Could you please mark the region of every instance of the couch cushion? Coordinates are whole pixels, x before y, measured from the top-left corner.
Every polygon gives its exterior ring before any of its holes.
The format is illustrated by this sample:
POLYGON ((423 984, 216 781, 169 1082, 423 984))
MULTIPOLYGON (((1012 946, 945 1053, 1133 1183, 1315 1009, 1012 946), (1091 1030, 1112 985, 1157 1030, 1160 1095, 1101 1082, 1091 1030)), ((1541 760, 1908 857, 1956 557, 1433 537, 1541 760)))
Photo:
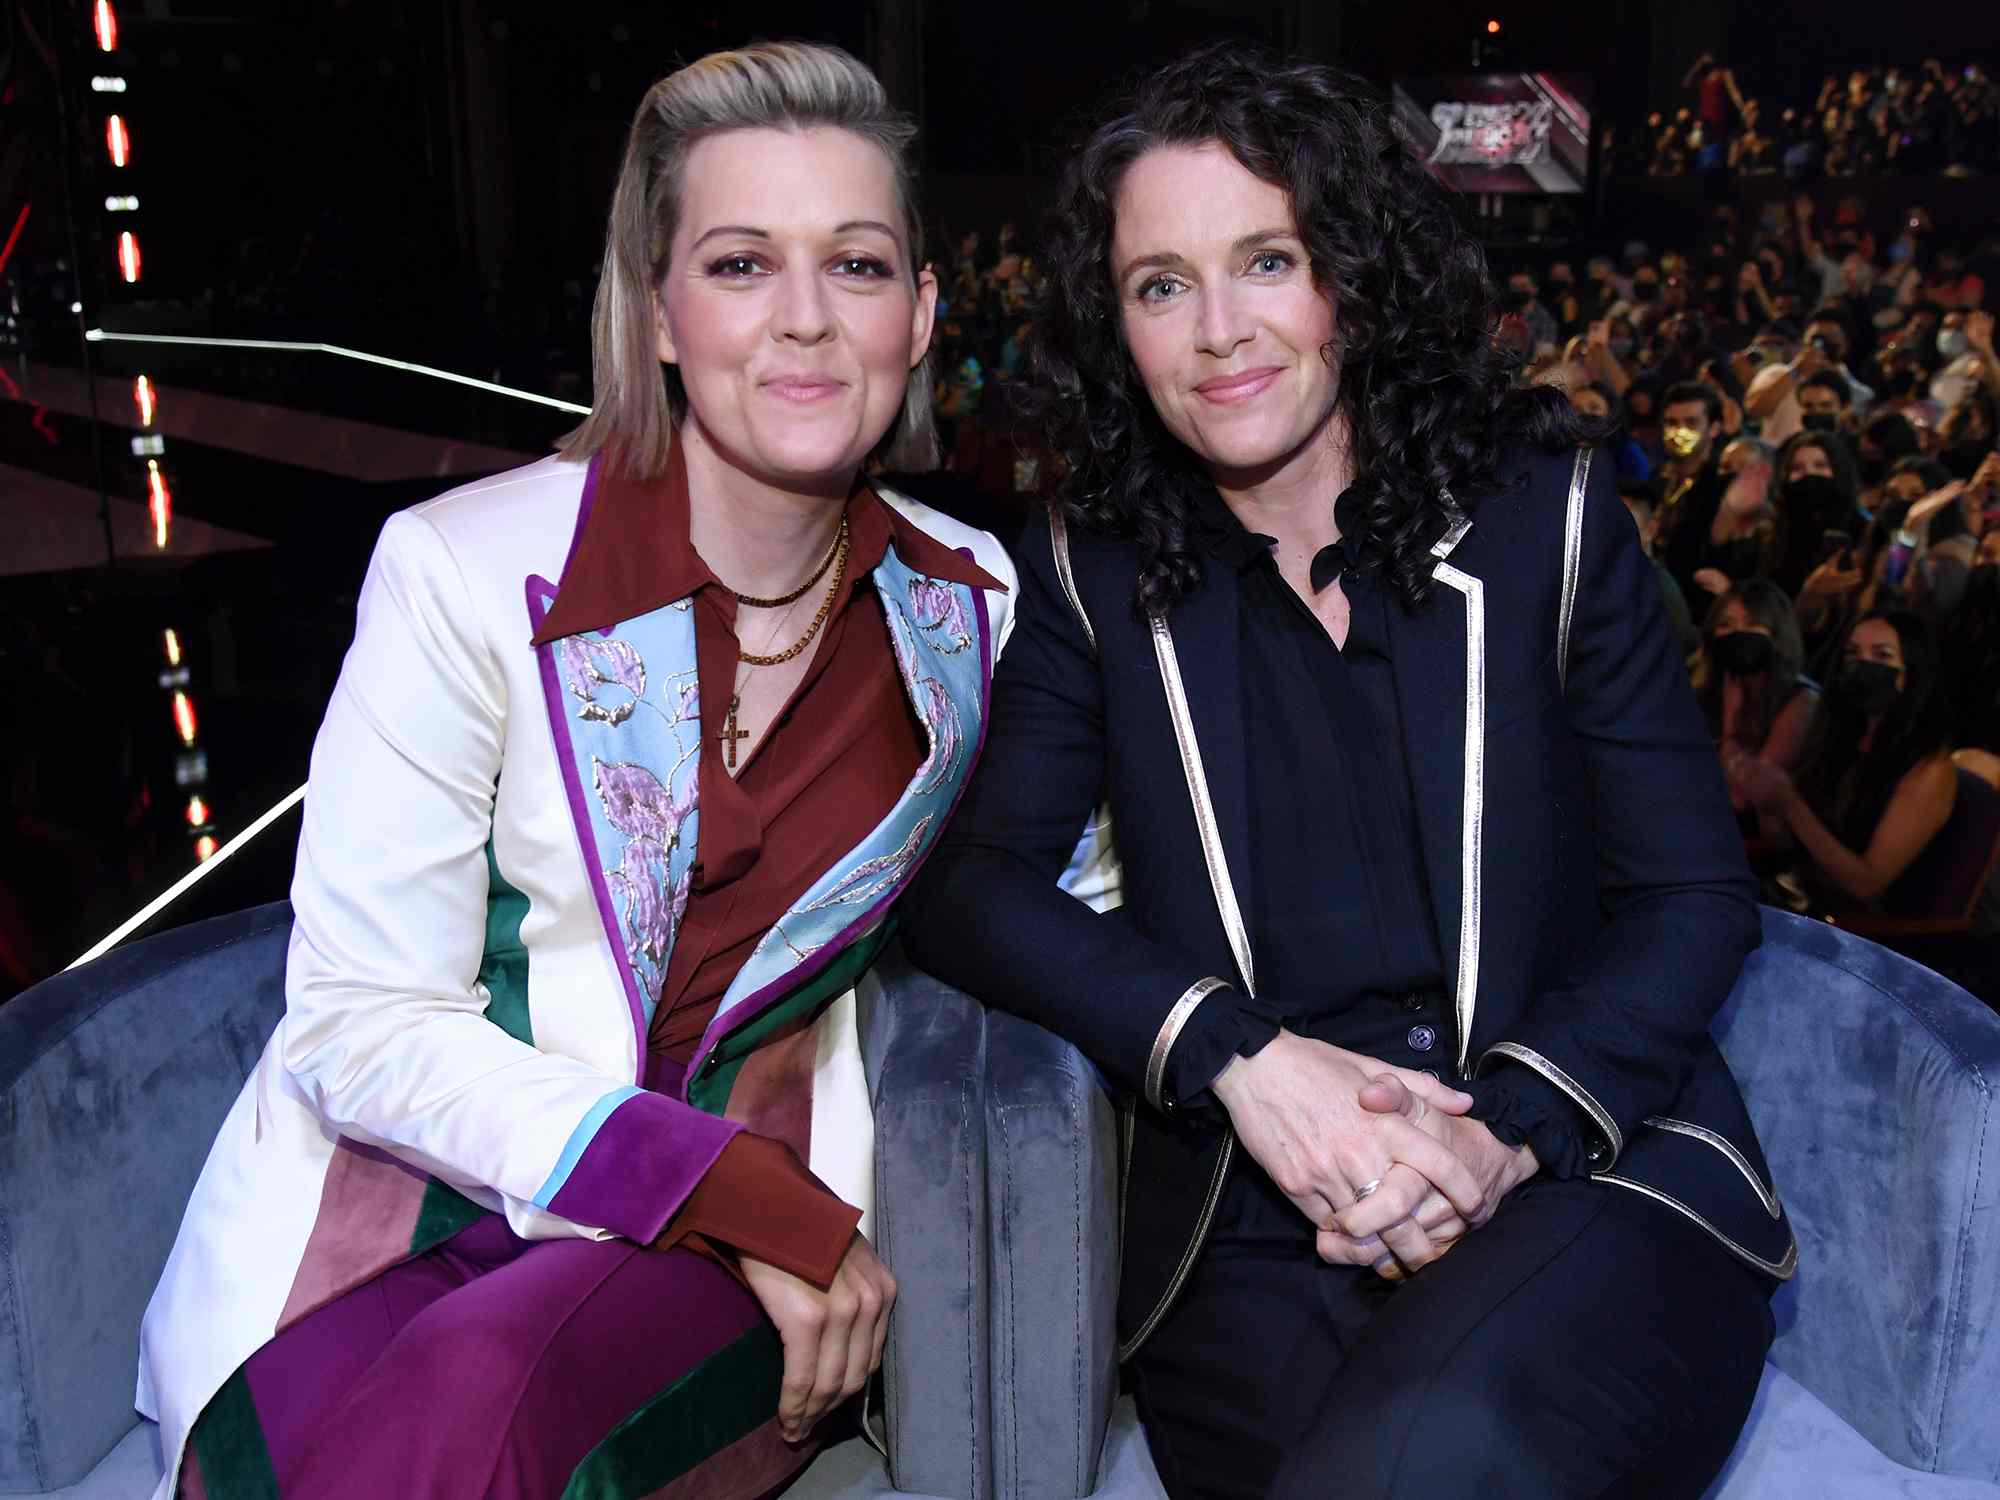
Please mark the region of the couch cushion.
POLYGON ((1906 1496, 1918 1500, 1997 1500, 2000 1485, 1961 1476, 1917 1472, 1893 1462, 1789 1375, 1767 1363, 1743 1438, 1705 1500, 1882 1500, 1906 1496))
POLYGON ((1963 990, 1907 959, 1829 926, 1766 910, 1764 945, 1752 955, 1714 1030, 1744 1093, 1800 1245, 1799 1273, 1777 1295, 1778 1336, 1770 1358, 1891 1459, 1916 1469, 2000 1480, 2000 1220, 2000 1018, 1963 990))
POLYGON ((215 1132, 281 1013, 290 910, 282 903, 168 932, 46 981, 0 1007, 0 1372, 0 1493, 35 1493, 81 1480, 130 1428, 140 1320, 215 1132))

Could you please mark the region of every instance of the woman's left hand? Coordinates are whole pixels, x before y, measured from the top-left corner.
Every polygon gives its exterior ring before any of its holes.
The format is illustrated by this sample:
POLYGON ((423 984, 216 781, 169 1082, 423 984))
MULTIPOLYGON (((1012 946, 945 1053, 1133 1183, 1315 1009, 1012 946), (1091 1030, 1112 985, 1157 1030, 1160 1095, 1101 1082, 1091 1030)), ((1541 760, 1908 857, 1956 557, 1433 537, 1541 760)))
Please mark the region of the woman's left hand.
MULTIPOLYGON (((1460 1216, 1443 1195, 1433 1189, 1409 1216, 1427 1240, 1429 1253, 1413 1260, 1390 1253, 1380 1237, 1383 1230, 1395 1226, 1365 1198, 1339 1214, 1339 1228, 1318 1234, 1317 1253, 1330 1264, 1370 1265, 1385 1279, 1398 1280, 1447 1253, 1468 1232, 1487 1223, 1503 1198, 1539 1170, 1539 1163, 1530 1147, 1508 1148, 1481 1122, 1431 1109, 1414 1122, 1460 1156, 1483 1188, 1484 1205, 1471 1222, 1460 1216)), ((1410 1113, 1410 1100, 1404 1083, 1386 1073, 1371 1081, 1358 1096, 1363 1108, 1376 1113, 1410 1113)))

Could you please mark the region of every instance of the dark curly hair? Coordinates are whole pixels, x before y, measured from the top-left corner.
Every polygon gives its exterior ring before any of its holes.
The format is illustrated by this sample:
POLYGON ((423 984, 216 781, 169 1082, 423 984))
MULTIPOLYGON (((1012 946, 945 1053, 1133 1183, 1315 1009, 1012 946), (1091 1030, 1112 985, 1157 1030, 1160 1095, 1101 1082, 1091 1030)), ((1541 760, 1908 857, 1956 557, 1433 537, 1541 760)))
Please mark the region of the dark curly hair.
POLYGON ((1087 138, 1062 175, 1046 239, 1048 284, 1035 326, 1036 416, 1065 462, 1059 501, 1085 525, 1138 540, 1143 560, 1134 603, 1141 611, 1164 611, 1198 586, 1203 573, 1189 527, 1207 478, 1196 459, 1164 426, 1128 360, 1110 262, 1114 200, 1125 170, 1151 148, 1221 143, 1251 174, 1287 192, 1315 283, 1338 309, 1337 329, 1324 354, 1339 373, 1336 408, 1349 427, 1355 490, 1347 503, 1360 525, 1359 568, 1376 570, 1412 608, 1425 600, 1431 581, 1430 547, 1482 490, 1499 486, 1503 448, 1522 439, 1556 451, 1595 433, 1556 388, 1516 386, 1517 361, 1495 345, 1495 297, 1483 251, 1460 224, 1452 198, 1416 158, 1379 93, 1352 75, 1235 41, 1207 48, 1147 76, 1087 138))

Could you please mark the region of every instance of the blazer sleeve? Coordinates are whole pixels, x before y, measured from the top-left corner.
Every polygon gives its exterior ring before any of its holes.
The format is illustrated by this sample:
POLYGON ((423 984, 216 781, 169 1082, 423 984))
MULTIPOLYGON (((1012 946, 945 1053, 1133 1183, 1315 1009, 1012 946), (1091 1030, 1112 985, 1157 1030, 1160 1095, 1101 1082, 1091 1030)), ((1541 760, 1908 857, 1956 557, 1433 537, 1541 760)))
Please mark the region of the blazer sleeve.
POLYGON ((1057 579, 1048 528, 1031 520, 1023 535, 1011 638, 995 672, 985 751, 949 828, 903 903, 902 936, 913 962, 982 1001, 1022 1016, 1072 1041, 1121 1089, 1140 1093, 1150 1057, 1170 1012, 1209 977, 1200 964, 1148 939, 1117 914, 1100 914, 1058 885, 1101 801, 1107 754, 1101 667, 1057 579))
POLYGON ((493 811, 508 704, 503 670, 482 630, 475 598, 445 540, 422 514, 403 512, 386 524, 360 595, 357 630, 315 745, 293 888, 294 916, 280 1054, 291 1078, 326 1123, 347 1137, 384 1149, 506 1215, 524 1237, 619 1235, 652 1241, 740 1127, 570 1057, 540 1051, 487 1019, 479 972, 483 956, 493 811))
POLYGON ((1708 1043, 1709 1026, 1759 935, 1754 885, 1722 781, 1720 766, 1665 624, 1652 572, 1615 490, 1610 464, 1594 465, 1582 516, 1581 559, 1570 638, 1564 711, 1586 769, 1602 922, 1593 941, 1570 961, 1559 984, 1536 997, 1510 1036, 1482 1052, 1474 1075, 1515 1067, 1529 1069, 1568 1096, 1588 1124, 1586 1154, 1590 1170, 1608 1171, 1641 1121, 1670 1107, 1708 1043))

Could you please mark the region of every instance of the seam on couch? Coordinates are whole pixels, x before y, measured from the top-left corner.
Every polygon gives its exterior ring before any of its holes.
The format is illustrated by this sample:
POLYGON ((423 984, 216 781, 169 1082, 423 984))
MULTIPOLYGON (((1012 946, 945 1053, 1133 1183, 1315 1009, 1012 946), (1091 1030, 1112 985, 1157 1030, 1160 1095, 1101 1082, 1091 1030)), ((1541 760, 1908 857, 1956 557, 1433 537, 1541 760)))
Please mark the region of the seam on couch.
MULTIPOLYGON (((966 1358, 968 1497, 976 1497, 980 1493, 977 1481, 979 1437, 977 1422, 976 1363, 976 1339, 966 1339, 966 1358)), ((964 1221, 968 1227, 966 1242, 966 1268, 968 1293, 976 1286, 976 1257, 980 1249, 973 1194, 973 1156, 969 1150, 959 1153, 963 1164, 962 1176, 965 1216, 964 1221)), ((961 1120, 972 1123, 972 1103, 968 1096, 969 1084, 962 1079, 960 1087, 961 1120)), ((973 1317, 977 1317, 977 1304, 975 1300, 971 1304, 973 1317)), ((984 1191, 983 1172, 979 1190, 984 1191)))
POLYGON ((22 1417, 29 1460, 29 1476, 38 1489, 48 1490, 46 1463, 32 1404, 29 1398, 28 1331, 25 1325, 25 1304, 17 1287, 12 1236, 7 1217, 0 1213, 0 1296, 6 1300, 15 1334, 15 1362, 22 1399, 22 1417))
MULTIPOLYGON (((1089 1409, 1083 1371, 1086 1322, 1082 1271, 1084 1260, 1083 1185, 1081 1178, 1082 1151, 1072 1151, 1071 1155, 1072 1175, 1074 1288, 1072 1305, 1078 1333, 1073 1351, 1071 1410, 1079 1415, 1073 1426, 1074 1442, 1073 1471, 1078 1494, 1088 1494, 1083 1472, 1083 1434, 1089 1409)), ((1079 1118, 1076 1096, 1072 1091, 1067 1112, 1071 1140, 1083 1141, 1087 1122, 1079 1118)), ((1076 1075, 1069 1059, 1065 1057, 1065 1071, 1074 1080, 1076 1075)))
POLYGON ((274 921, 250 931, 240 933, 185 955, 166 967, 151 971, 130 983, 102 994, 97 1003, 78 1015, 71 1026, 49 1037, 43 1047, 27 1059, 21 1070, 22 1077, 58 1046, 67 1041, 105 1008, 168 977, 182 968, 215 953, 265 935, 281 924, 274 921))
POLYGON ((1951 1389, 1955 1355, 1964 1317, 1964 1290, 1972 1239, 1972 1219, 1976 1211, 1983 1174, 1984 1156, 1991 1099, 1980 1112, 1979 1149, 1971 1168, 1971 1182, 1960 1224, 1958 1251, 1947 1303, 1950 1310, 1944 1347, 1940 1351, 1930 1469, 1936 1473, 1941 1468, 1945 1417, 1951 1389))
MULTIPOLYGON (((1006 1311, 1006 1369, 1009 1377, 1004 1386, 1010 1459, 1006 1489, 1001 1489, 996 1474, 996 1493, 1018 1494, 1020 1490, 1021 1466, 1019 1423, 1019 1340, 1014 1303, 1017 1278, 1013 1270, 1013 1256, 993 1257, 989 1274, 1004 1274, 1006 1311)), ((1007 1108, 1003 1106, 995 1112, 994 1124, 1003 1161, 1002 1203, 1010 1208, 1014 1202, 1013 1155, 1007 1129, 1007 1108)), ((1000 1226, 989 1226, 989 1235, 1000 1226)))

